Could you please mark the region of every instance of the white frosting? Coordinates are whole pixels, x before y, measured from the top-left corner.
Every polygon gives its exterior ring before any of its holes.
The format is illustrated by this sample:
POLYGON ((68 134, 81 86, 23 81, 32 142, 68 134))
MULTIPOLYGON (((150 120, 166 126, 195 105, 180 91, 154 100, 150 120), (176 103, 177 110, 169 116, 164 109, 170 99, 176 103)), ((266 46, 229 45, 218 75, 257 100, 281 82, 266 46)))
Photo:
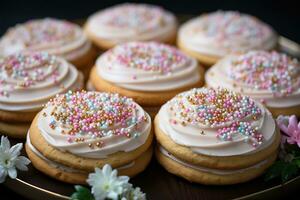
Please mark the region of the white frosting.
POLYGON ((196 18, 191 19, 180 27, 178 35, 179 41, 187 48, 191 50, 202 54, 220 57, 222 57, 230 53, 245 52, 256 49, 267 50, 274 48, 277 43, 277 37, 272 28, 255 18, 246 14, 230 11, 218 11, 211 13, 202 15, 196 18))
POLYGON ((199 89, 194 89, 180 94, 175 97, 164 105, 163 105, 158 114, 158 125, 162 132, 166 134, 176 143, 190 148, 193 152, 206 155, 215 156, 230 156, 246 154, 251 154, 261 150, 269 146, 275 140, 275 123, 270 112, 265 109, 261 104, 257 103, 256 108, 261 110, 261 115, 254 119, 250 114, 240 120, 236 117, 229 121, 217 125, 207 124, 199 122, 194 122, 192 118, 198 118, 196 112, 201 106, 201 104, 193 104, 187 99, 196 92, 207 91, 204 87, 199 89), (249 142, 244 142, 251 140, 250 137, 241 134, 237 131, 234 132, 231 140, 223 140, 217 137, 218 130, 224 128, 229 127, 236 121, 248 122, 251 123, 251 127, 256 128, 257 131, 262 134, 263 138, 262 143, 255 147, 249 144, 249 142), (185 122, 185 124, 180 123, 181 119, 180 118, 181 115, 190 116, 191 122, 185 122), (188 109, 187 113, 181 109, 188 109))
POLYGON ((193 169, 198 171, 210 173, 220 175, 237 175, 237 174, 245 172, 252 169, 259 168, 268 162, 268 159, 262 161, 252 166, 246 168, 233 170, 224 170, 208 168, 196 165, 191 164, 177 158, 170 153, 160 145, 159 146, 159 151, 165 156, 182 165, 193 169))
POLYGON ((290 60, 285 55, 274 52, 271 53, 267 52, 254 51, 240 56, 232 55, 227 56, 209 69, 205 76, 207 86, 214 88, 223 87, 241 93, 264 103, 266 106, 276 108, 285 108, 300 105, 300 63, 296 60, 290 60), (277 81, 278 89, 273 89, 268 82, 271 82, 274 77, 280 82, 277 81), (256 61, 246 61, 243 57, 249 57, 256 57, 256 61), (235 64, 239 59, 244 61, 239 64, 235 64), (262 68, 262 66, 258 63, 264 63, 267 65, 262 68), (290 88, 292 88, 288 94, 284 93, 290 88), (281 55, 281 61, 278 60, 278 55, 281 55), (270 58, 266 58, 262 56, 270 56, 270 58), (256 63, 251 66, 250 63, 256 63), (247 83, 248 80, 252 82, 247 83), (274 63, 271 66, 270 63, 274 63))
POLYGON ((171 35, 173 35, 177 28, 177 24, 175 16, 169 12, 162 9, 156 6, 144 4, 139 4, 127 3, 125 4, 117 5, 113 7, 100 11, 94 14, 89 18, 86 26, 88 31, 94 35, 99 38, 108 40, 114 44, 117 44, 130 41, 151 41, 149 40, 165 42, 171 35))
MULTIPOLYGON (((105 120, 94 122, 86 122, 88 127, 92 126, 96 132, 88 131, 83 129, 73 134, 68 134, 74 126, 74 124, 70 122, 67 123, 61 120, 57 120, 53 114, 53 112, 58 114, 67 112, 70 114, 68 103, 67 104, 63 103, 61 105, 54 103, 54 104, 50 102, 41 112, 38 117, 38 121, 37 121, 40 132, 47 142, 52 146, 62 151, 66 151, 82 157, 93 158, 104 158, 111 154, 121 151, 128 152, 134 150, 144 144, 148 138, 151 130, 151 119, 147 113, 137 104, 130 100, 127 101, 131 104, 132 103, 134 107, 132 116, 129 116, 126 120, 126 124, 121 124, 117 122, 111 125, 100 125, 105 122, 105 120), (112 134, 116 130, 128 131, 131 136, 127 137, 128 136, 112 134), (76 138, 83 138, 85 141, 75 142, 76 138), (98 142, 105 144, 98 148, 95 144, 98 142), (50 125, 55 123, 55 129, 50 125), (93 143, 93 149, 88 145, 93 143)), ((109 101, 105 98, 110 98, 108 94, 93 92, 87 92, 85 98, 90 100, 93 94, 102 94, 97 97, 97 101, 109 101)), ((103 112, 107 114, 99 114, 102 116, 108 116, 107 109, 112 109, 107 106, 109 103, 104 102, 95 108, 97 113, 103 112)), ((90 113, 91 111, 81 108, 83 112, 90 113)), ((112 98, 119 98, 118 94, 113 94, 112 98)), ((69 115, 68 119, 74 117, 69 115)), ((84 120, 79 118, 76 120, 84 120)), ((84 103, 80 103, 82 106, 84 103)))
MULTIPOLYGON (((54 161, 50 160, 40 153, 32 144, 30 140, 29 131, 27 135, 26 143, 32 152, 37 156, 43 160, 48 164, 53 167, 57 168, 66 172, 75 173, 87 173, 84 171, 75 169, 59 163, 54 161)), ((117 170, 130 168, 130 167, 134 166, 135 162, 135 161, 130 162, 130 163, 116 168, 117 170)))
POLYGON ((177 89, 198 83, 201 78, 200 76, 199 67, 195 59, 187 56, 178 50, 172 47, 167 45, 150 42, 140 43, 142 42, 133 42, 131 43, 127 43, 117 46, 103 54, 99 57, 96 63, 97 72, 100 77, 121 87, 132 90, 143 91, 165 91, 177 89))
POLYGON ((44 53, 23 53, 5 57, 7 58, 0 59, 0 109, 10 111, 37 111, 41 109, 44 104, 48 102, 48 100, 58 94, 69 90, 82 88, 83 84, 83 75, 77 71, 75 67, 64 60, 64 59, 44 53))
POLYGON ((83 32, 79 26, 66 21, 48 18, 43 19, 33 20, 27 22, 23 24, 19 24, 14 27, 10 28, 2 37, 0 41, 0 55, 5 56, 13 54, 18 52, 25 51, 33 51, 37 52, 42 51, 52 54, 61 56, 70 61, 71 61, 85 54, 91 47, 91 43, 87 39, 83 32))

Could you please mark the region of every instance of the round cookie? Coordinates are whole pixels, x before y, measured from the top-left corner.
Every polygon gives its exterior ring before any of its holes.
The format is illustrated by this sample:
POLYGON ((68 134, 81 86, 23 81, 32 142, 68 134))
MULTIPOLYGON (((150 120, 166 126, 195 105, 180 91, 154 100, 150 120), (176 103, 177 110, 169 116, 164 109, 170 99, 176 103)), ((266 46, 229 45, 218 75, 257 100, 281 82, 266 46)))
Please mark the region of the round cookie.
POLYGON ((151 119, 147 113, 137 104, 132 99, 115 94, 110 93, 88 92, 70 92, 52 99, 39 114, 35 118, 29 130, 26 146, 26 151, 34 166, 39 170, 52 177, 62 181, 75 184, 80 183, 85 183, 87 175, 97 167, 102 167, 106 164, 110 164, 114 168, 119 169, 121 174, 133 176, 144 170, 150 161, 152 153, 152 145, 153 135, 151 131, 151 119))
POLYGON ((132 42, 119 45, 103 54, 97 59, 96 66, 92 69, 89 80, 89 87, 98 91, 111 92, 115 92, 132 98, 151 114, 151 116, 155 115, 160 106, 180 92, 195 87, 199 87, 203 85, 203 81, 204 69, 198 65, 196 60, 187 56, 173 47, 167 45, 151 42, 132 42))
POLYGON ((263 51, 252 51, 239 55, 229 55, 225 57, 207 71, 205 77, 207 86, 214 88, 223 87, 246 95, 264 104, 272 112, 273 116, 284 115, 290 115, 295 114, 300 117, 300 64, 298 60, 281 53, 275 51, 271 52, 263 51))
POLYGON ((239 53, 246 52, 250 50, 267 50, 274 49, 277 45, 278 38, 276 33, 272 29, 271 27, 252 16, 232 11, 219 11, 211 13, 205 14, 192 19, 183 24, 179 29, 177 41, 178 47, 190 55, 193 56, 206 66, 210 66, 216 63, 220 59, 225 56, 232 53, 239 53))
POLYGON ((106 50, 111 48, 118 44, 133 41, 154 41, 168 43, 174 43, 176 39, 177 25, 177 20, 173 14, 157 6, 144 4, 130 3, 125 3, 102 10, 94 14, 90 17, 88 19, 84 29, 87 35, 93 42, 97 46, 101 49, 106 50))
POLYGON ((179 94, 171 100, 162 106, 154 121, 155 133, 158 143, 156 150, 156 155, 160 163, 170 172, 194 182, 212 185, 233 184, 247 181, 256 177, 275 161, 280 141, 280 134, 275 122, 270 112, 259 103, 247 97, 230 91, 226 89, 220 89, 196 88, 179 94))
POLYGON ((27 52, 31 51, 38 52, 42 51, 54 55, 61 56, 73 64, 80 69, 84 69, 92 65, 89 64, 93 62, 96 55, 96 52, 79 26, 67 21, 49 18, 44 19, 37 19, 28 21, 22 24, 18 24, 15 26, 10 28, 0 39, 0 55, 5 56, 20 52, 27 52))
POLYGON ((43 105, 51 98, 60 93, 72 89, 80 89, 83 85, 83 76, 75 67, 67 62, 63 59, 47 53, 29 52, 28 53, 22 52, 5 57, 0 59, 0 113, 1 133, 12 137, 21 138, 25 138, 26 134, 31 122, 36 114, 41 110, 43 105))

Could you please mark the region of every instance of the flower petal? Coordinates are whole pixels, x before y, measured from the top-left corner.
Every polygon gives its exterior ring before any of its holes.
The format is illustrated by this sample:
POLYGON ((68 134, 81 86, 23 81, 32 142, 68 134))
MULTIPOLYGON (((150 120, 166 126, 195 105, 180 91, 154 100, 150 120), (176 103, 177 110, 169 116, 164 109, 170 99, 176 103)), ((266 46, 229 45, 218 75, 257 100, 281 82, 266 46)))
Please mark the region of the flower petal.
POLYGON ((276 122, 279 124, 283 124, 287 126, 289 122, 289 116, 280 115, 276 118, 276 122))
POLYGON ((107 195, 107 197, 113 200, 118 200, 118 198, 119 194, 113 191, 109 191, 107 195))
POLYGON ((92 186, 95 184, 96 180, 96 175, 94 173, 90 173, 92 174, 89 174, 88 179, 86 180, 89 185, 92 186))
POLYGON ((107 164, 106 163, 102 169, 102 173, 103 171, 104 176, 109 177, 110 177, 111 173, 112 173, 112 169, 110 165, 107 164))
POLYGON ((280 130, 284 132, 285 133, 287 133, 287 128, 289 120, 289 117, 287 116, 279 115, 276 120, 278 127, 279 125, 280 130))
POLYGON ((295 128, 297 127, 298 123, 297 117, 294 115, 292 115, 289 119, 289 126, 291 126, 295 128))
POLYGON ((93 187, 94 186, 98 184, 102 181, 104 180, 102 171, 100 170, 102 169, 96 168, 95 169, 95 173, 90 173, 88 177, 87 182, 89 185, 93 187))
POLYGON ((288 143, 291 144, 295 144, 295 141, 292 137, 288 137, 287 140, 288 143))
POLYGON ((92 191, 93 196, 94 194, 95 200, 105 200, 106 199, 106 195, 107 195, 105 191, 101 190, 96 190, 93 186, 92 191))
POLYGON ((124 183, 125 184, 126 182, 127 184, 130 178, 127 176, 119 176, 118 179, 120 181, 124 183))
POLYGON ((5 180, 7 175, 7 171, 0 167, 0 183, 3 183, 5 180))
POLYGON ((5 150, 9 150, 10 148, 10 143, 7 137, 3 136, 1 138, 1 145, 0 143, 1 148, 5 151, 5 150))
POLYGON ((133 199, 134 200, 146 200, 146 194, 142 192, 140 188, 139 187, 135 187, 137 188, 133 189, 132 193, 133 199))
POLYGON ((10 147, 9 154, 12 156, 10 157, 15 157, 20 155, 20 152, 23 147, 23 144, 21 143, 19 143, 15 145, 11 148, 10 147))
POLYGON ((113 179, 116 178, 118 173, 116 169, 114 169, 109 176, 112 180, 113 179))
POLYGON ((27 165, 31 162, 29 159, 23 156, 19 156, 17 159, 15 164, 16 164, 17 169, 24 171, 27 171, 28 169, 27 165))
POLYGON ((8 169, 8 174, 10 178, 15 179, 17 176, 17 172, 16 168, 12 167, 8 169))

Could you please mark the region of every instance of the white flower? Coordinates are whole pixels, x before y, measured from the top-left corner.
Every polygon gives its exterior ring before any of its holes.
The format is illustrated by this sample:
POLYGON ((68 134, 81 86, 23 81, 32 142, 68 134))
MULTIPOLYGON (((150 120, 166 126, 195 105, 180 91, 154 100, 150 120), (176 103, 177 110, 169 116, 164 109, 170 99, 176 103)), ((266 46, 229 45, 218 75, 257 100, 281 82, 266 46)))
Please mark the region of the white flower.
POLYGON ((129 177, 125 176, 117 176, 117 170, 112 170, 111 166, 107 164, 102 168, 102 170, 98 168, 96 168, 94 173, 89 174, 89 176, 87 180, 87 182, 92 188, 92 193, 94 196, 96 200, 103 200, 107 198, 115 200, 117 200, 122 193, 124 192, 124 187, 125 189, 127 185, 129 180, 129 177))
POLYGON ((27 158, 23 156, 19 156, 23 146, 22 142, 17 144, 12 147, 10 147, 10 143, 7 137, 2 136, 1 138, 0 151, 0 183, 3 183, 5 180, 8 174, 10 178, 15 179, 17 176, 17 169, 24 171, 28 170, 27 166, 30 162, 31 161, 27 158))
POLYGON ((146 200, 146 194, 142 192, 140 188, 138 187, 137 187, 133 190, 132 190, 131 194, 132 194, 131 196, 133 200, 146 200))
POLYGON ((121 200, 146 200, 146 194, 142 192, 140 188, 139 187, 133 188, 133 185, 129 183, 128 183, 124 189, 124 191, 122 195, 121 196, 121 200))

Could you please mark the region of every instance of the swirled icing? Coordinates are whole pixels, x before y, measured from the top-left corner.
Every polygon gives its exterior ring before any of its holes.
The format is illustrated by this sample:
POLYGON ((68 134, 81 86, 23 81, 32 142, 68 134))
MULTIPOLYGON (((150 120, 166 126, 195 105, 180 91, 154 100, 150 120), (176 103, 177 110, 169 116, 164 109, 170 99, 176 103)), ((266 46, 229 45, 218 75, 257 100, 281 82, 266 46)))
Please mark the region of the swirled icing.
POLYGON ((113 43, 117 44, 129 41, 146 41, 150 40, 161 41, 165 41, 176 31, 177 25, 176 19, 174 15, 167 11, 159 7, 145 4, 141 4, 125 3, 126 4, 117 5, 98 12, 93 15, 88 19, 87 26, 88 31, 100 38, 108 40, 113 43))
POLYGON ((71 61, 84 54, 91 48, 91 44, 83 33, 82 29, 77 25, 66 21, 49 18, 41 19, 31 20, 23 24, 19 24, 14 27, 10 28, 2 37, 0 41, 0 55, 5 56, 13 54, 18 52, 25 51, 36 51, 34 52, 42 51, 47 52, 51 54, 62 56, 66 59, 71 61))
POLYGON ((121 151, 129 152, 139 147, 145 143, 151 131, 151 119, 147 113, 137 104, 132 99, 115 94, 94 92, 70 92, 58 96, 49 102, 39 115, 37 123, 41 134, 50 145, 60 150, 69 152, 82 157, 95 158, 103 158, 111 154, 121 151))
POLYGON ((46 102, 51 98, 55 96, 56 94, 64 92, 71 89, 78 89, 82 88, 83 82, 83 77, 74 66, 70 64, 63 59, 46 53, 19 53, 0 59, 0 109, 8 111, 39 111, 46 102))
POLYGON ((99 57, 96 64, 98 75, 104 79, 126 89, 144 91, 163 91, 176 89, 195 84, 201 79, 198 65, 195 59, 187 56, 180 51, 170 46, 153 42, 132 42, 119 45, 108 51, 99 57))
POLYGON ((236 91, 240 92, 255 99, 260 101, 266 105, 272 107, 287 107, 300 105, 300 65, 299 61, 284 54, 273 51, 274 52, 258 51, 252 51, 242 55, 230 55, 226 57, 210 69, 206 75, 206 81, 208 86, 216 88, 220 86, 236 91))
POLYGON ((277 37, 272 28, 252 16, 232 11, 218 11, 211 13, 202 15, 196 18, 194 18, 182 25, 179 31, 179 41, 187 48, 194 51, 208 55, 217 56, 222 57, 230 53, 238 53, 256 49, 263 50, 273 49, 277 42, 277 37))
POLYGON ((158 114, 158 127, 176 143, 190 148, 193 152, 207 155, 220 156, 230 156, 244 154, 253 153, 268 146, 274 141, 275 131, 275 123, 270 113, 260 104, 247 97, 241 95, 224 89, 220 89, 216 90, 204 88, 197 88, 179 94, 164 105, 162 107, 158 114))

